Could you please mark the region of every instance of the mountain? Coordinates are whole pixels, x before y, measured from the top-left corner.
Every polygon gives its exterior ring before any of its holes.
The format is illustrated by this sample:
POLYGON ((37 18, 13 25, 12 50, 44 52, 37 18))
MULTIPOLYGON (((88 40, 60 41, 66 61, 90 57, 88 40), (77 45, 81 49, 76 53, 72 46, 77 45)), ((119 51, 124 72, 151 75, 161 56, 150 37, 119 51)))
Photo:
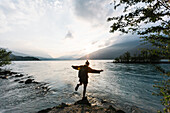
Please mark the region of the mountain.
POLYGON ((77 59, 72 56, 62 56, 57 58, 60 60, 75 60, 77 59))
MULTIPOLYGON (((47 54, 41 55, 43 56, 39 55, 39 56, 31 54, 27 54, 19 52, 13 51, 11 51, 13 55, 18 56, 27 57, 25 56, 30 56, 35 57, 39 59, 51 59, 52 57, 47 54)), ((10 51, 10 50, 9 49, 9 51, 10 51)))
POLYGON ((16 56, 24 56, 22 57, 28 56, 32 56, 27 54, 26 54, 14 51, 12 51, 12 54, 16 56))
POLYGON ((35 58, 37 57, 27 56, 18 56, 11 54, 10 57, 12 61, 39 61, 41 59, 35 58))
POLYGON ((18 58, 21 59, 23 59, 20 57, 26 58, 24 57, 29 57, 27 56, 34 58, 32 59, 36 58, 40 60, 48 61, 55 60, 71 60, 76 59, 71 56, 64 56, 56 58, 52 58, 51 56, 45 55, 48 57, 35 56, 27 54, 14 51, 12 51, 12 54, 15 56, 21 56, 19 57, 21 58, 17 57, 18 60, 18 58))
POLYGON ((121 55, 128 51, 133 55, 135 53, 139 54, 140 51, 137 49, 142 48, 150 48, 151 46, 151 44, 143 45, 141 45, 139 40, 134 40, 136 41, 124 42, 112 45, 103 49, 101 49, 92 53, 91 53, 80 58, 81 59, 88 59, 86 58, 91 59, 113 59, 120 56, 121 55))

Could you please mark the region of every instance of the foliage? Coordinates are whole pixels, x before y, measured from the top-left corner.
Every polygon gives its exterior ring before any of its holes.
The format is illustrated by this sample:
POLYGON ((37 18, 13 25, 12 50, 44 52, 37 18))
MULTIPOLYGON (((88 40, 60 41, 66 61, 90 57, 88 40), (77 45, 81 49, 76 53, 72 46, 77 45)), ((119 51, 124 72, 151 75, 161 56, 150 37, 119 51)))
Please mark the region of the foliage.
POLYGON ((143 49, 139 55, 138 53, 138 57, 135 53, 132 57, 129 52, 124 53, 124 54, 119 57, 115 58, 115 62, 121 62, 124 63, 122 62, 129 63, 158 63, 160 61, 161 57, 158 55, 154 55, 151 53, 150 53, 146 50, 144 51, 143 49))
POLYGON ((11 63, 10 60, 10 56, 11 52, 8 52, 4 49, 0 48, 0 67, 11 63))
MULTIPOLYGON (((135 33, 142 36, 139 38, 142 38, 145 42, 149 42, 153 44, 155 46, 162 49, 156 50, 157 54, 161 54, 165 56, 167 56, 169 52, 170 48, 169 49, 170 39, 169 41, 170 33, 170 21, 168 18, 170 15, 170 6, 168 0, 120 0, 118 4, 115 0, 114 4, 114 8, 115 10, 119 7, 123 7, 124 9, 123 14, 119 16, 115 17, 108 18, 108 21, 113 21, 113 24, 110 31, 111 32, 119 31, 123 33, 135 33)), ((153 51, 152 51, 153 53, 155 52, 153 51)))
MULTIPOLYGON (((154 55, 159 55, 169 59, 170 51, 169 53, 170 47, 170 39, 169 41, 170 33, 170 18, 169 20, 170 12, 170 4, 169 0, 119 0, 118 2, 114 1, 114 7, 115 11, 118 8, 123 8, 123 12, 122 14, 115 17, 108 18, 108 21, 112 21, 114 23, 112 24, 110 32, 114 33, 115 31, 119 31, 123 33, 130 33, 139 35, 142 37, 140 37, 145 43, 150 42, 151 44, 160 49, 147 50, 154 55)), ((170 112, 170 101, 169 97, 170 93, 169 88, 170 87, 165 84, 170 84, 170 81, 168 72, 164 73, 161 71, 163 75, 167 75, 165 76, 169 77, 162 81, 156 87, 160 89, 160 96, 163 96, 162 103, 165 107, 164 112, 170 112)), ((143 53, 142 57, 147 56, 145 55, 147 54, 143 53)), ((155 67, 160 69, 162 67, 156 66, 155 67)))
MULTIPOLYGON (((160 92, 158 93, 152 93, 155 95, 164 97, 161 99, 161 103, 166 107, 162 110, 164 110, 164 112, 168 112, 169 113, 170 111, 170 79, 166 79, 158 82, 156 82, 158 83, 153 86, 160 89, 160 92)), ((167 72, 162 68, 159 66, 155 66, 157 70, 161 72, 163 76, 164 75, 167 75, 165 76, 166 78, 170 77, 170 72, 169 71, 167 72)), ((161 113, 160 110, 159 112, 161 113)))

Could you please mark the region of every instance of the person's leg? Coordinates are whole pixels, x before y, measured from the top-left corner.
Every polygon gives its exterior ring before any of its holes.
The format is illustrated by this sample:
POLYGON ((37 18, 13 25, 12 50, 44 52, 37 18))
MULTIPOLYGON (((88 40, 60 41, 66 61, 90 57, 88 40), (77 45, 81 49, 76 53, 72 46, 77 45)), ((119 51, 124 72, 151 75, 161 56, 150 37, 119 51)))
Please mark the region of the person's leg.
POLYGON ((84 99, 85 97, 87 84, 84 84, 83 97, 84 99))
POLYGON ((76 88, 75 86, 75 91, 77 91, 80 85, 82 85, 81 81, 79 84, 77 84, 76 88))

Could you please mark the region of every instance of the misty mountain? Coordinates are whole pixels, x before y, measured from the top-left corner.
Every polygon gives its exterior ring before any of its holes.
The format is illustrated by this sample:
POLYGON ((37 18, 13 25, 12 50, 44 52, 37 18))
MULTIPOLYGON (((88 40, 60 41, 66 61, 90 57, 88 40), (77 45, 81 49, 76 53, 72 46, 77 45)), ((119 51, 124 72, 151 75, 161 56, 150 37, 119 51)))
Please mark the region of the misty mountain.
POLYGON ((19 52, 13 51, 12 50, 12 55, 11 56, 12 60, 18 60, 16 61, 23 60, 42 60, 46 61, 57 60, 69 60, 76 59, 70 56, 64 56, 57 58, 51 58, 50 56, 48 57, 34 56, 19 52))
POLYGON ((27 54, 26 54, 14 51, 11 51, 13 55, 18 56, 22 56, 23 57, 28 56, 32 56, 27 54))
POLYGON ((142 46, 139 40, 134 40, 136 41, 125 42, 112 45, 103 49, 101 49, 99 50, 84 56, 79 59, 87 59, 85 58, 92 59, 113 59, 120 56, 121 55, 128 51, 132 54, 132 55, 136 53, 137 54, 139 54, 140 53, 139 48, 150 48, 152 47, 151 44, 143 45, 142 46))
POLYGON ((11 54, 10 57, 12 61, 39 61, 41 59, 35 58, 37 57, 27 56, 17 56, 13 54, 11 54))
MULTIPOLYGON (((29 56, 35 57, 40 59, 49 58, 53 58, 47 54, 42 56, 38 56, 31 54, 27 54, 19 52, 13 51, 11 51, 13 55, 18 56, 20 56, 24 57, 29 56), (44 56, 45 56, 45 57, 44 58, 44 56)), ((10 51, 10 50, 9 49, 9 51, 10 51)))
POLYGON ((62 57, 58 57, 58 59, 63 60, 73 60, 77 59, 72 56, 60 56, 62 57))

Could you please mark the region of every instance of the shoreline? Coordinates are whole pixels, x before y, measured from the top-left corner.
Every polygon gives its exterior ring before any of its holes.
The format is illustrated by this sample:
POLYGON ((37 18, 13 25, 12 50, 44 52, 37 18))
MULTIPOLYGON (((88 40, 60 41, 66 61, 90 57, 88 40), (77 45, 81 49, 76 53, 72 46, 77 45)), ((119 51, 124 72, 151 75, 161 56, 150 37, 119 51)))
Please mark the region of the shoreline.
POLYGON ((119 63, 132 64, 170 64, 170 62, 117 62, 113 61, 112 63, 119 63))
MULTIPOLYGON (((102 106, 96 106, 98 105, 91 106, 91 105, 88 100, 89 99, 83 99, 85 100, 80 100, 75 102, 74 104, 70 104, 62 103, 60 105, 53 107, 38 111, 37 113, 125 113, 124 111, 113 107, 112 105, 106 106, 100 107, 102 106)), ((138 111, 134 110, 133 113, 134 111, 134 113, 138 111)), ((139 112, 137 113, 141 113, 143 112, 139 112)))

